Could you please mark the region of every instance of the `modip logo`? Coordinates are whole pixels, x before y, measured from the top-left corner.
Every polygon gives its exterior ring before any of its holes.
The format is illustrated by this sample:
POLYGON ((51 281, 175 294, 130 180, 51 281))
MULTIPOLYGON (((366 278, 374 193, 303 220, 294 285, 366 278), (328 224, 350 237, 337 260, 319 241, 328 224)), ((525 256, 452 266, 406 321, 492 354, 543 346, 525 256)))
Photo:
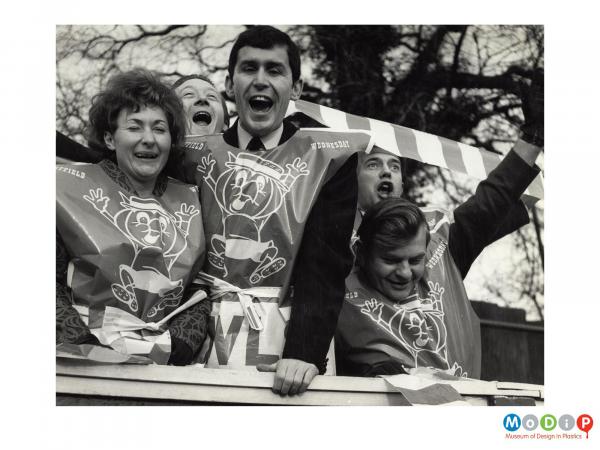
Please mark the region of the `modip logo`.
POLYGON ((587 414, 583 414, 578 417, 577 422, 577 427, 582 431, 586 433, 586 438, 588 438, 588 433, 590 429, 591 429, 593 425, 593 421, 592 417, 587 414))
POLYGON ((575 427, 585 434, 586 439, 589 438, 589 432, 593 426, 593 418, 588 414, 581 414, 576 418, 569 414, 564 414, 560 416, 555 416, 551 414, 545 414, 538 418, 535 414, 528 414, 522 417, 513 413, 509 413, 503 419, 503 427, 508 432, 505 437, 508 439, 523 439, 558 440, 583 439, 583 434, 576 431, 575 427))
POLYGON ((503 424, 504 424, 504 428, 508 431, 513 432, 517 431, 521 426, 521 420, 519 416, 515 414, 509 414, 505 416, 503 424))

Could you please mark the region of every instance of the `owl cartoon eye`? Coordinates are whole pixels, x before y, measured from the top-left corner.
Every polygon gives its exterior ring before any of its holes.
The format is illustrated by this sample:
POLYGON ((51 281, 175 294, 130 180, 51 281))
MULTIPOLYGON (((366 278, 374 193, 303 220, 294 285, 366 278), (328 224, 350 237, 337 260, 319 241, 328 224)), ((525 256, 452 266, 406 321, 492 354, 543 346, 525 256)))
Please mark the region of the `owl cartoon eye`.
POLYGON ((141 211, 136 214, 136 225, 146 225, 148 226, 150 222, 150 218, 148 213, 146 212, 141 211))
POLYGON ((247 171, 243 170, 241 170, 236 173, 235 182, 235 187, 242 187, 246 182, 248 176, 247 171))

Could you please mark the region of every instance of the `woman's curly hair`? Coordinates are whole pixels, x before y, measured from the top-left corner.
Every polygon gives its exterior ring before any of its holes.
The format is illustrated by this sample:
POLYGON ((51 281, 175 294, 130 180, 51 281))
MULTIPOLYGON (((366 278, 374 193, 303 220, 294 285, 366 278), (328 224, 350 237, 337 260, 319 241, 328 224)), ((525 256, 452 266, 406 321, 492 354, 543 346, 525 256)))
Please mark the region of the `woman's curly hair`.
POLYGON ((137 68, 132 70, 115 75, 109 79, 106 89, 93 97, 91 107, 89 111, 89 123, 86 129, 86 134, 90 147, 107 151, 104 138, 106 132, 114 133, 117 127, 117 119, 121 109, 128 108, 134 111, 138 111, 143 107, 153 106, 161 108, 166 115, 171 137, 172 146, 180 146, 183 142, 186 132, 186 123, 182 103, 176 94, 168 85, 163 83, 156 74, 145 69, 137 68))

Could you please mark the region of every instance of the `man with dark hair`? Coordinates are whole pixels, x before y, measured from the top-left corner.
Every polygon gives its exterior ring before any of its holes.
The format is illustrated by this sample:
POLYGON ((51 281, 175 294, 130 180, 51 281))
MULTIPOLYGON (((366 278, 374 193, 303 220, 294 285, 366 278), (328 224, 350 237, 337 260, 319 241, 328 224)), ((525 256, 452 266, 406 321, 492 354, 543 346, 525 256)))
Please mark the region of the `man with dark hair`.
POLYGON ((300 53, 297 46, 288 35, 273 27, 269 26, 256 26, 249 29, 239 35, 231 50, 229 58, 228 71, 230 79, 233 79, 236 66, 240 57, 240 50, 245 47, 251 47, 257 49, 269 50, 278 47, 283 49, 287 54, 287 59, 292 80, 295 84, 300 78, 300 53))
POLYGON ((200 360, 210 367, 276 371, 273 391, 286 395, 303 392, 316 374, 326 371, 326 357, 334 332, 344 293, 344 280, 353 265, 349 245, 357 199, 356 152, 369 148, 370 139, 367 133, 300 129, 284 118, 290 101, 299 99, 302 91, 299 51, 288 35, 270 26, 256 26, 241 33, 231 51, 226 91, 235 101, 240 118, 224 135, 190 140, 184 168, 188 180, 195 179, 201 190, 208 245, 207 281, 213 286, 213 307, 210 330, 213 340, 203 348, 200 360))
POLYGON ((357 242, 357 264, 369 284, 389 298, 406 298, 414 288, 414 282, 423 277, 425 250, 430 240, 430 232, 423 212, 415 205, 409 201, 397 197, 379 202, 367 212, 358 231, 360 238, 357 242), (385 258, 380 257, 385 254, 385 258))
MULTIPOLYGON (((372 152, 359 154, 358 165, 358 206, 354 229, 355 233, 358 228, 366 211, 382 200, 389 198, 399 198, 404 196, 405 159, 374 146, 372 152)), ((511 211, 498 229, 497 234, 492 237, 492 243, 528 223, 528 215, 522 204, 517 204, 511 211)), ((424 214, 428 215, 426 207, 424 214)))
POLYGON ((453 375, 476 378, 480 377, 481 349, 478 319, 471 306, 462 282, 474 260, 488 244, 509 232, 511 227, 528 222, 528 215, 519 198, 540 170, 533 166, 541 148, 519 140, 514 148, 478 187, 474 196, 455 210, 451 220, 444 212, 430 208, 424 213, 409 201, 399 198, 384 199, 374 204, 362 218, 356 243, 357 269, 348 277, 346 299, 339 319, 336 340, 338 370, 341 375, 368 376, 403 373, 409 368, 428 366, 443 370, 453 375))
POLYGON ((359 156, 358 171, 358 181, 359 185, 358 200, 358 208, 361 214, 362 214, 372 206, 381 200, 393 197, 400 197, 403 192, 403 169, 401 158, 395 155, 375 147, 369 154, 362 154, 359 156))

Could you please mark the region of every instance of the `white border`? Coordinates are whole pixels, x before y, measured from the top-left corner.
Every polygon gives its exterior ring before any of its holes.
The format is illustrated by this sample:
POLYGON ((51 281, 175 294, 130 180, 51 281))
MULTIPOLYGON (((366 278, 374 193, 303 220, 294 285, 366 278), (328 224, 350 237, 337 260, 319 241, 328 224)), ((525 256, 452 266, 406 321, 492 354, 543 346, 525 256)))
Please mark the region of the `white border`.
MULTIPOLYGON (((597 13, 575 0, 562 8, 547 3, 462 1, 396 2, 328 2, 320 1, 286 2, 218 3, 209 12, 202 2, 155 1, 131 2, 110 0, 101 2, 59 1, 14 2, 5 8, 1 38, 3 67, 1 120, 4 140, 3 215, 4 262, 3 291, 4 318, 2 329, 3 368, 2 379, 7 448, 130 448, 163 449, 186 444, 191 448, 299 448, 350 448, 371 449, 408 446, 431 448, 439 445, 462 448, 516 446, 515 442, 506 443, 501 422, 507 408, 418 409, 402 408, 55 408, 54 403, 54 365, 52 277, 53 258, 54 188, 52 143, 54 139, 54 26, 66 23, 188 23, 261 23, 542 23, 546 25, 547 120, 546 199, 546 407, 532 412, 576 415, 585 412, 600 420, 592 398, 597 389, 597 377, 592 364, 597 359, 596 336, 599 296, 596 289, 598 242, 595 227, 598 171, 597 120, 598 50, 597 13)), ((600 421, 587 443, 598 440, 600 421)), ((531 411, 526 408, 517 410, 521 415, 531 411)))

